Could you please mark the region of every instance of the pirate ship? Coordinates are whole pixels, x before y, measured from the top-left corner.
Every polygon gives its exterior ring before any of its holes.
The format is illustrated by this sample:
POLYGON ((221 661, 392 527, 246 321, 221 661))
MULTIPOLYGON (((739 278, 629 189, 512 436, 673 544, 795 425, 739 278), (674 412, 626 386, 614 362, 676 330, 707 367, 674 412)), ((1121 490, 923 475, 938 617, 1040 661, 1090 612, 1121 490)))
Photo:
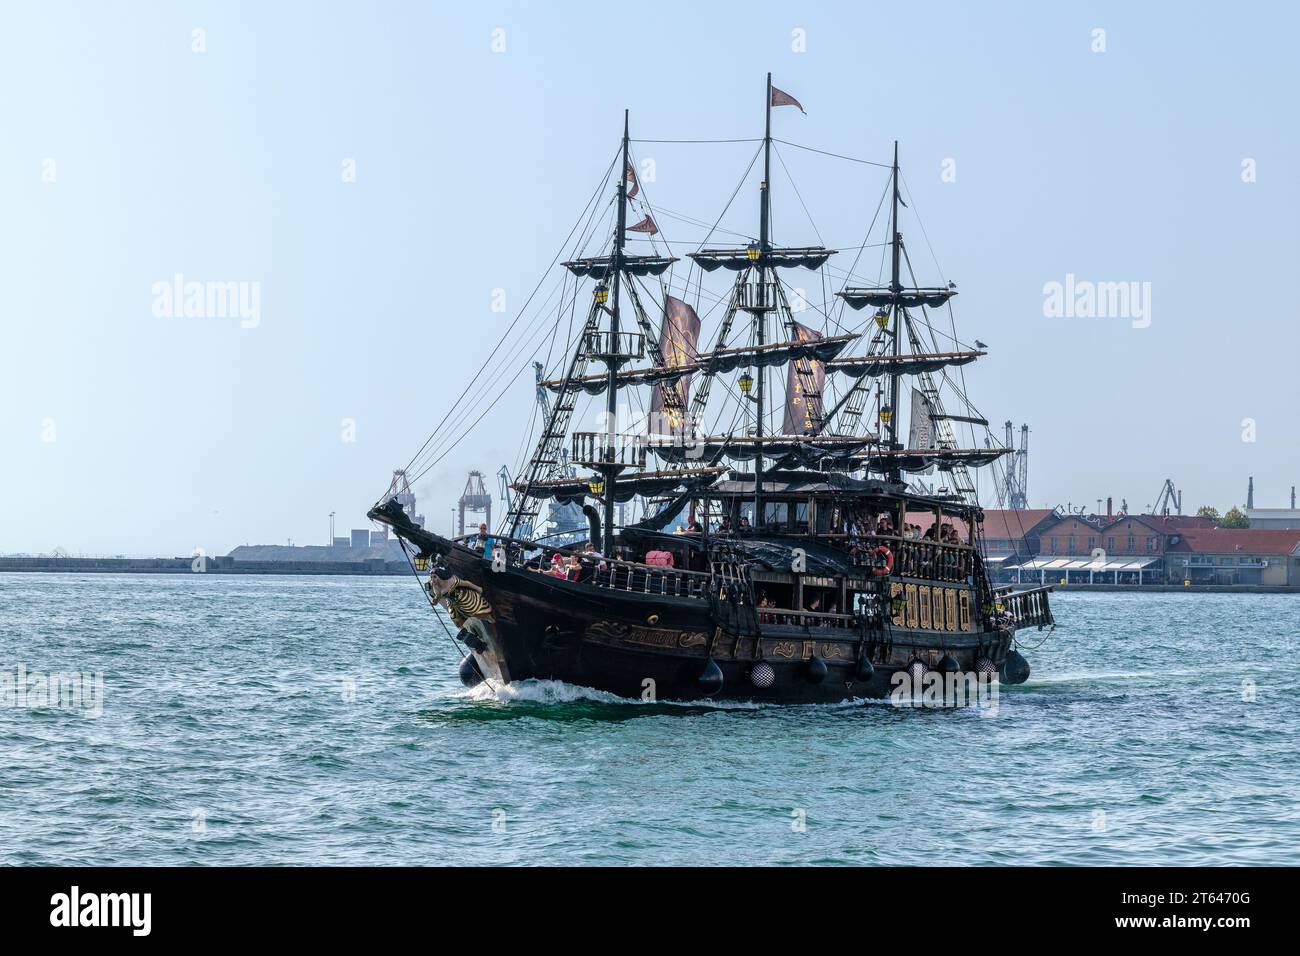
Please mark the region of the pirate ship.
MULTIPOLYGON (((772 137, 773 109, 803 106, 767 75, 764 130, 742 184, 761 155, 757 235, 722 245, 719 225, 650 205, 633 157, 626 113, 621 144, 602 181, 616 184, 606 205, 598 188, 569 236, 553 324, 515 319, 516 340, 549 347, 548 402, 540 402, 502 524, 491 534, 452 540, 417 525, 394 498, 383 497, 369 513, 399 537, 432 605, 443 607, 456 626, 465 684, 554 679, 633 697, 668 699, 736 698, 798 703, 888 696, 904 676, 917 687, 932 673, 1023 682, 1030 668, 1015 646, 1018 629, 1053 626, 1047 588, 1017 591, 992 586, 985 562, 975 472, 1004 456, 965 393, 963 367, 986 353, 942 332, 956 292, 955 284, 918 285, 899 220, 904 201, 896 144, 889 164, 852 160, 885 179, 874 219, 847 270, 830 264, 837 251, 822 245, 782 245, 773 240, 772 159, 776 145, 812 149, 772 137), (588 540, 566 544, 547 541, 543 509, 557 502, 579 504, 588 519, 588 540), (657 221, 665 216, 706 231, 679 257, 657 221), (813 303, 786 278, 810 270, 835 292, 813 303), (618 527, 614 507, 637 497, 644 506, 644 518, 618 527), (876 281, 864 279, 858 264, 867 249, 881 249, 876 281), (704 279, 719 270, 736 274, 726 291, 709 294, 704 279), (869 240, 885 208, 888 233, 874 246, 869 240), (784 371, 784 401, 772 402, 772 381, 784 371), (701 343, 703 321, 717 314, 716 329, 701 343), (910 409, 906 444, 901 430, 902 406, 910 409)), ((453 452, 477 422, 475 401, 490 408, 499 396, 471 385, 407 467, 417 477, 453 452)), ((515 344, 505 339, 474 381, 499 382, 515 344)))

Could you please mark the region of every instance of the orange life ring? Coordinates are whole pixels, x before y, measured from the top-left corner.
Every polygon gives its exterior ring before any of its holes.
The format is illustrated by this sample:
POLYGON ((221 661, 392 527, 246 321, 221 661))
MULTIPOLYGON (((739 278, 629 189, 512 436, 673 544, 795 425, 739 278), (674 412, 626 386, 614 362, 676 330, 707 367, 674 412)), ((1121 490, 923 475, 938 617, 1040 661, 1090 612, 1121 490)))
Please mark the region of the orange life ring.
POLYGON ((879 576, 885 576, 891 573, 894 567, 894 555, 888 547, 881 545, 871 549, 868 553, 873 557, 872 568, 872 573, 879 576))

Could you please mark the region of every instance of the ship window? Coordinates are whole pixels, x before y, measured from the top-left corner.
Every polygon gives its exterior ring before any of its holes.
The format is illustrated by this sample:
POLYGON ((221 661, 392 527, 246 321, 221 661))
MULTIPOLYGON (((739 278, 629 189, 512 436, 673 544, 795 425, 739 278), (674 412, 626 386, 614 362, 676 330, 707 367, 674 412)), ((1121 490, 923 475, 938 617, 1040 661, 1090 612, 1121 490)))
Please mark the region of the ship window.
POLYGON ((840 613, 837 590, 824 588, 806 588, 804 590, 804 610, 820 613, 840 613))
POLYGON ((808 504, 804 502, 794 504, 794 530, 808 530, 808 504))
POLYGON ((785 525, 788 519, 788 505, 784 502, 769 502, 764 505, 765 522, 769 526, 780 528, 785 525))
POLYGON ((818 501, 816 515, 816 531, 823 534, 833 532, 839 532, 843 530, 845 519, 842 509, 826 501, 818 501))
POLYGON ((755 597, 759 611, 761 623, 773 623, 777 624, 790 623, 784 615, 769 614, 766 609, 791 609, 793 601, 793 588, 790 584, 770 583, 755 586, 755 597))

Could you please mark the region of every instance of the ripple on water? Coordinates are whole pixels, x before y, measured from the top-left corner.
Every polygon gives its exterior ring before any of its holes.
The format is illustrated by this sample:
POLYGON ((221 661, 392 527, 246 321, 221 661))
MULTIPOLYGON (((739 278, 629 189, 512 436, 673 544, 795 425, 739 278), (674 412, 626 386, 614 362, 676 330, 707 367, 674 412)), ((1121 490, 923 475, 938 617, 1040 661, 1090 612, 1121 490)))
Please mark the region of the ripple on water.
POLYGON ((1283 595, 1056 595, 1059 630, 1030 657, 1034 673, 1024 686, 1003 689, 995 713, 904 711, 878 701, 806 706, 646 702, 549 681, 465 691, 455 677, 458 655, 405 579, 0 575, 3 666, 103 672, 106 697, 99 717, 50 710, 0 709, 0 746, 14 768, 0 792, 0 857, 17 863, 186 864, 615 863, 951 864, 1298 863, 1296 717, 1287 680, 1300 632, 1300 598, 1283 595))

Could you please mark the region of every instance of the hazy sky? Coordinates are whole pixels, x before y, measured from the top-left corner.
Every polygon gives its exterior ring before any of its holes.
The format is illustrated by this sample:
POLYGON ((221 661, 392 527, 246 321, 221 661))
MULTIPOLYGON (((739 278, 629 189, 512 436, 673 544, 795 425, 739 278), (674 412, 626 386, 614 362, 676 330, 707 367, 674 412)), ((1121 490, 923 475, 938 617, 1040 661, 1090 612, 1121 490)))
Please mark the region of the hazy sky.
MULTIPOLYGON (((625 106, 636 138, 744 138, 760 135, 764 71, 808 109, 777 112, 777 137, 881 161, 900 139, 904 174, 945 276, 959 281, 959 331, 990 344, 990 357, 966 371, 974 400, 991 420, 1031 424, 1030 504, 1089 503, 1110 494, 1142 508, 1172 476, 1189 507, 1243 503, 1248 474, 1256 476, 1257 504, 1281 506, 1299 477, 1297 268, 1300 261, 1295 40, 1300 23, 1294 4, 1058 4, 660 3, 648 4, 6 3, 0 33, 0 275, 6 312, 0 344, 0 552, 223 553, 239 543, 324 543, 334 510, 339 533, 359 526, 393 470, 413 454, 536 283, 614 152, 625 106), (1045 317, 1044 284, 1078 280, 1150 283, 1150 325, 1123 318, 1045 317), (154 286, 180 273, 188 280, 258 283, 257 318, 160 316, 154 286), (492 311, 494 289, 504 289, 509 312, 492 311)), ((788 148, 782 153, 828 245, 858 244, 884 182, 880 170, 838 164, 788 148)), ((750 158, 753 146, 641 146, 637 155, 655 159, 654 201, 711 221, 750 158)), ((474 439, 417 485, 423 511, 441 529, 471 467, 489 474, 515 458, 532 391, 522 379, 474 439)), ((788 242, 815 241, 796 202, 775 176, 778 234, 788 242)), ((757 205, 746 190, 738 228, 757 205)))

